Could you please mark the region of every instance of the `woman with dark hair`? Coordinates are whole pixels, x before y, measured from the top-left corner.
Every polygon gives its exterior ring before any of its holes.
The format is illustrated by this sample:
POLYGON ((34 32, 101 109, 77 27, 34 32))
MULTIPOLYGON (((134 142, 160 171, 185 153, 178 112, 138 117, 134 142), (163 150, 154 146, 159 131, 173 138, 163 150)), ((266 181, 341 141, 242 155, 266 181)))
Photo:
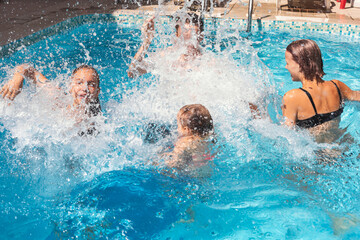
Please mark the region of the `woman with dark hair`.
POLYGON ((302 84, 302 88, 290 90, 284 95, 283 100, 282 110, 286 125, 312 129, 329 126, 333 123, 338 124, 340 115, 343 111, 343 104, 344 100, 356 101, 360 101, 360 91, 353 91, 345 84, 338 80, 324 81, 322 78, 325 74, 323 70, 323 63, 320 49, 316 43, 312 40, 305 39, 292 42, 286 49, 285 55, 286 63, 286 68, 290 73, 293 81, 300 81, 302 84))
MULTIPOLYGON (((98 72, 92 67, 88 65, 82 65, 75 69, 72 74, 70 88, 69 92, 73 98, 72 105, 66 106, 78 119, 82 119, 81 115, 90 117, 95 116, 101 113, 101 110, 99 98, 100 89, 99 85, 100 81, 98 72)), ((45 76, 34 68, 26 64, 24 64, 16 67, 15 72, 11 80, 10 80, 1 88, 0 93, 2 97, 12 100, 21 92, 25 78, 29 79, 31 83, 35 84, 38 87, 43 87, 50 91, 49 93, 53 95, 59 89, 50 83, 45 76)))

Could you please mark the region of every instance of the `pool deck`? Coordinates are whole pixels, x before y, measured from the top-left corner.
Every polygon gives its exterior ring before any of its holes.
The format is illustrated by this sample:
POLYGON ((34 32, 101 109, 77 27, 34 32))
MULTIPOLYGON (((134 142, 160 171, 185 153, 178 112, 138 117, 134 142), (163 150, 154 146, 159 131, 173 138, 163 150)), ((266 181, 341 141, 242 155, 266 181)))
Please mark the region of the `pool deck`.
MULTIPOLYGON (((20 0, 0 0, 0 46, 4 45, 65 20, 80 15, 99 13, 124 14, 151 14, 159 9, 165 14, 170 15, 181 7, 180 5, 175 5, 174 0, 166 1, 161 5, 156 5, 157 1, 153 1, 154 5, 139 6, 135 4, 127 4, 123 3, 115 4, 115 0, 94 0, 90 1, 82 0, 32 0, 31 2, 20 0)), ((253 19, 313 22, 338 23, 356 25, 360 25, 360 8, 355 7, 351 8, 349 3, 347 3, 345 9, 340 9, 340 3, 335 1, 331 1, 331 5, 330 12, 291 11, 283 7, 281 11, 276 11, 276 0, 254 0, 254 4, 253 19)), ((208 16, 229 18, 247 19, 248 1, 242 0, 233 0, 228 2, 226 7, 215 8, 211 14, 207 14, 208 16)), ((285 5, 288 1, 282 0, 280 5, 285 5)), ((151 0, 147 1, 151 4, 151 0)))

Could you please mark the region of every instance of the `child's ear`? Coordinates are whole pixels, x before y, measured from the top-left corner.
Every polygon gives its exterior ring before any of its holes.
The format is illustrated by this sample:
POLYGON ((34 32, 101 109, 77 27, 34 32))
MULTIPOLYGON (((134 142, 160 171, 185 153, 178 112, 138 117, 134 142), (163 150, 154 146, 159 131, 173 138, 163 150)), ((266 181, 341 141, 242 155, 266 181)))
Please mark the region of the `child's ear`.
POLYGON ((191 134, 191 132, 190 128, 186 127, 184 127, 184 130, 189 134, 191 134))

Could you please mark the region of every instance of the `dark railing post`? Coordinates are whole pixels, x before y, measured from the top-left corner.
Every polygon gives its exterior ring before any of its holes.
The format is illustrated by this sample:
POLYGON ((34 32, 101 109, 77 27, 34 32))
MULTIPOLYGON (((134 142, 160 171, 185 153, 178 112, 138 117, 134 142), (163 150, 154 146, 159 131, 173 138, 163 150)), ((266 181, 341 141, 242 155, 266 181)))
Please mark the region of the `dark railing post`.
POLYGON ((247 28, 247 32, 251 32, 252 19, 253 5, 253 0, 249 0, 248 11, 248 15, 247 28))

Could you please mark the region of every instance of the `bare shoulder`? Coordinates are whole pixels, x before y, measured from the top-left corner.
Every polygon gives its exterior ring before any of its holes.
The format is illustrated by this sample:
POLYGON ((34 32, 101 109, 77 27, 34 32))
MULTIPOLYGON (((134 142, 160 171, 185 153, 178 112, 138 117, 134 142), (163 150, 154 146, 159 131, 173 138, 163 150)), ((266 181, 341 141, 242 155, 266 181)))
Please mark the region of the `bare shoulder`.
MULTIPOLYGON (((304 102, 303 99, 305 97, 304 92, 303 92, 299 89, 293 89, 284 94, 282 104, 282 109, 284 114, 284 111, 288 112, 291 111, 297 111, 298 108, 301 103, 304 102)), ((288 118, 290 117, 288 116, 287 116, 288 118)))
POLYGON ((284 102, 285 100, 289 101, 293 101, 298 99, 298 98, 303 95, 302 94, 303 92, 299 89, 294 89, 290 90, 284 94, 283 98, 284 102))
POLYGON ((174 152, 179 153, 180 153, 186 150, 187 149, 189 149, 193 141, 192 137, 188 136, 189 137, 182 137, 178 139, 176 143, 174 148, 174 152))
POLYGON ((346 84, 339 80, 332 80, 332 82, 334 82, 340 90, 342 95, 343 94, 345 97, 346 98, 351 98, 351 96, 350 96, 352 93, 353 92, 346 84))
MULTIPOLYGON (((342 88, 347 88, 347 85, 341 81, 339 80, 333 79, 335 80, 330 80, 333 82, 341 89, 342 88)), ((330 83, 330 81, 328 82, 330 83)))
POLYGON ((360 91, 355 91, 353 90, 348 86, 344 83, 338 80, 333 80, 338 86, 342 95, 343 96, 345 100, 356 101, 360 101, 360 91))

